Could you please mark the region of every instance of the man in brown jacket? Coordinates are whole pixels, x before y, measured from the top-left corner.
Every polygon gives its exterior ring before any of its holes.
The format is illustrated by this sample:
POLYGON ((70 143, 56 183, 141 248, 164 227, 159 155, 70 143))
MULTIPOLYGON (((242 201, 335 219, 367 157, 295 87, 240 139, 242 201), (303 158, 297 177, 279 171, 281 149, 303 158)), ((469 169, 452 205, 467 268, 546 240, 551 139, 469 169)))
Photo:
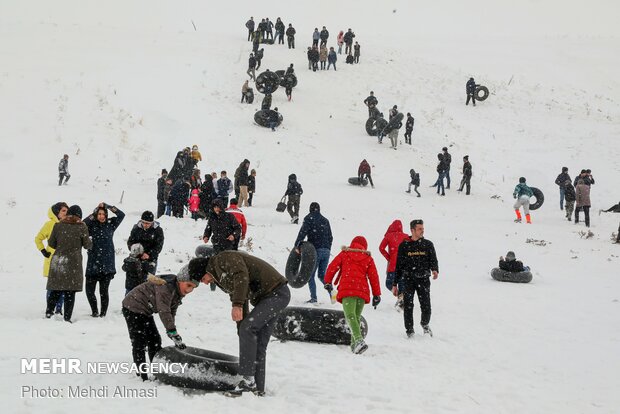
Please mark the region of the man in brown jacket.
POLYGON ((234 251, 224 251, 210 258, 194 258, 189 263, 189 274, 192 279, 199 280, 206 284, 214 283, 229 295, 232 303, 231 319, 238 323, 239 347, 239 374, 244 376, 230 395, 239 395, 243 392, 251 391, 258 395, 264 395, 266 370, 266 351, 277 317, 290 301, 290 293, 286 278, 268 263, 244 252, 234 251), (248 302, 254 306, 250 313, 248 302))
MULTIPOLYGON (((146 363, 145 352, 148 348, 149 359, 152 360, 155 355, 161 348, 161 338, 152 315, 158 313, 170 339, 174 341, 176 348, 185 349, 186 347, 176 329, 175 318, 177 309, 182 303, 182 298, 193 291, 199 285, 200 280, 193 280, 186 274, 179 274, 178 276, 170 275, 163 275, 157 276, 149 275, 147 281, 136 287, 127 294, 122 303, 123 307, 122 312, 127 324, 132 347, 132 351, 134 363, 138 369, 146 363)), ((139 374, 145 382, 148 378, 146 373, 139 374)))

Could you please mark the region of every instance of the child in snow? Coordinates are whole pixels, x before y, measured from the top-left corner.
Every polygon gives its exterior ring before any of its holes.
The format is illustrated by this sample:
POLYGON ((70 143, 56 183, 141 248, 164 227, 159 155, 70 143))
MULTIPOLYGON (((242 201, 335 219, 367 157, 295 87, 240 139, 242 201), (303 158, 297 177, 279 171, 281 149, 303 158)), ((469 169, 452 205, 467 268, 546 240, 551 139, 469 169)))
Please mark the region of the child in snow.
POLYGON ((255 192, 256 186, 256 170, 252 169, 248 178, 248 195, 249 193, 248 202, 248 206, 251 207, 252 205, 253 196, 255 192))
MULTIPOLYGON (((126 321, 132 346, 133 359, 135 366, 139 368, 146 363, 145 352, 148 348, 148 354, 151 361, 155 355, 161 348, 161 338, 152 315, 158 313, 169 337, 178 349, 185 349, 186 347, 176 329, 175 317, 178 306, 182 304, 182 298, 193 291, 198 286, 200 281, 192 280, 188 273, 179 275, 165 275, 159 276, 149 275, 148 281, 138 286, 128 293, 122 302, 122 312, 126 321)), ((149 379, 146 373, 137 374, 145 381, 149 379)))
POLYGON ((370 253, 367 249, 367 240, 361 236, 356 236, 352 241, 349 247, 343 247, 341 251, 328 266, 325 276, 325 289, 331 294, 333 289, 332 282, 338 285, 337 301, 342 303, 346 320, 351 332, 351 349, 353 353, 361 354, 368 348, 363 339, 360 328, 360 319, 364 304, 370 302, 370 291, 368 286, 369 282, 373 293, 372 304, 375 308, 380 302, 381 289, 376 267, 370 253))
POLYGON ((193 145, 192 148, 191 153, 191 157, 193 161, 194 167, 198 162, 202 161, 202 157, 197 145, 193 145))
POLYGON ((526 218, 526 222, 531 225, 530 211, 529 213, 530 198, 533 194, 531 187, 527 186, 525 177, 520 177, 519 182, 516 186, 513 193, 513 197, 517 200, 514 205, 516 216, 515 222, 521 223, 520 207, 523 206, 524 211, 526 218))
POLYGON ((405 193, 411 193, 411 188, 412 184, 414 186, 414 190, 417 195, 417 197, 421 197, 420 193, 418 192, 418 188, 420 184, 420 178, 419 173, 416 173, 414 169, 410 169, 410 177, 411 179, 409 184, 408 185, 408 189, 405 193))
POLYGON ((143 246, 139 243, 131 244, 130 255, 123 261, 122 269, 126 274, 125 286, 127 295, 132 289, 146 281, 148 272, 148 261, 141 260, 144 250, 143 246))
POLYGON ((189 200, 188 199, 189 210, 191 214, 192 220, 193 218, 196 222, 199 217, 200 203, 200 197, 199 195, 200 191, 196 188, 194 188, 191 192, 191 194, 189 200))

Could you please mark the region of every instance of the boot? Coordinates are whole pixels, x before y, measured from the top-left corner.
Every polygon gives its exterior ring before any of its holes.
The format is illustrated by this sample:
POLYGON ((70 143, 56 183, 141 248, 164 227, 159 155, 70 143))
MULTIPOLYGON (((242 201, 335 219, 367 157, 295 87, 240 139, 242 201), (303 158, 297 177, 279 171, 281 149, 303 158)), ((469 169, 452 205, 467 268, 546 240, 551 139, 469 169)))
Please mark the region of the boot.
POLYGON ((521 215, 520 210, 516 209, 515 211, 517 219, 516 217, 515 222, 520 223, 521 221, 521 215))
POLYGON ((526 223, 530 224, 532 223, 531 220, 530 214, 526 214, 526 223))

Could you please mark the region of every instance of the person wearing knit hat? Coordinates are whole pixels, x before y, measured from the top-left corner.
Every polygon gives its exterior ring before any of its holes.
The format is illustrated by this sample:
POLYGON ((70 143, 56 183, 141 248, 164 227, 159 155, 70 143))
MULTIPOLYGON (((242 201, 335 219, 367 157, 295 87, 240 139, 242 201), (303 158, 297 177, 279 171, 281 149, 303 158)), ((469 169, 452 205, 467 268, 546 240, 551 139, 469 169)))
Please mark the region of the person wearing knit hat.
POLYGON ((51 261, 47 284, 47 289, 51 291, 47 302, 46 317, 50 319, 61 296, 64 296, 64 321, 71 322, 76 292, 82 291, 84 276, 82 262, 82 248, 89 249, 93 246, 86 224, 81 221, 82 212, 80 206, 74 205, 68 208, 66 217, 54 226, 48 241, 49 246, 56 249, 51 261))
POLYGON ((154 216, 152 212, 147 210, 142 213, 140 221, 134 225, 127 241, 127 247, 131 249, 131 245, 138 243, 142 245, 145 250, 140 259, 148 262, 148 272, 152 274, 156 273, 158 256, 163 248, 164 242, 164 233, 158 221, 154 221, 154 216))
MULTIPOLYGON (((51 257, 54 253, 54 249, 48 245, 44 246, 43 242, 49 239, 54 225, 65 218, 68 210, 68 205, 63 202, 57 202, 48 209, 48 216, 49 220, 43 225, 37 234, 34 239, 36 247, 44 257, 43 276, 47 278, 49 273, 51 257)), ((57 314, 62 314, 63 296, 61 295, 56 305, 55 312, 57 314)), ((48 290, 46 301, 52 291, 48 290)))
POLYGON ((287 285, 287 279, 267 262, 244 252, 232 251, 225 251, 208 258, 194 258, 189 262, 188 271, 191 279, 199 279, 206 284, 215 284, 228 294, 232 303, 231 318, 237 325, 239 341, 239 374, 243 377, 230 394, 235 396, 250 391, 264 396, 265 388, 267 346, 276 321, 281 312, 290 303, 290 291, 287 285), (249 312, 249 304, 254 306, 249 312))

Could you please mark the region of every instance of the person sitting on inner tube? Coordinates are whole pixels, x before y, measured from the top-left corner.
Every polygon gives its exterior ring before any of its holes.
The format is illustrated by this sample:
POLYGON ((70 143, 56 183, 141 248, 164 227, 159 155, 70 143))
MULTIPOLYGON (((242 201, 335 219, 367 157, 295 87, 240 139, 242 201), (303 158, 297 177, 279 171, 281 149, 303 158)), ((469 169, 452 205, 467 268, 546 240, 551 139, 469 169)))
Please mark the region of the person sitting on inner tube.
POLYGON ((272 110, 269 110, 269 122, 268 126, 270 127, 272 131, 275 131, 275 128, 278 124, 279 120, 279 116, 278 107, 276 107, 272 110))
POLYGON ((522 262, 517 260, 514 251, 508 251, 504 260, 504 256, 500 256, 499 263, 499 268, 502 270, 515 273, 525 271, 530 269, 526 266, 524 267, 522 262))

